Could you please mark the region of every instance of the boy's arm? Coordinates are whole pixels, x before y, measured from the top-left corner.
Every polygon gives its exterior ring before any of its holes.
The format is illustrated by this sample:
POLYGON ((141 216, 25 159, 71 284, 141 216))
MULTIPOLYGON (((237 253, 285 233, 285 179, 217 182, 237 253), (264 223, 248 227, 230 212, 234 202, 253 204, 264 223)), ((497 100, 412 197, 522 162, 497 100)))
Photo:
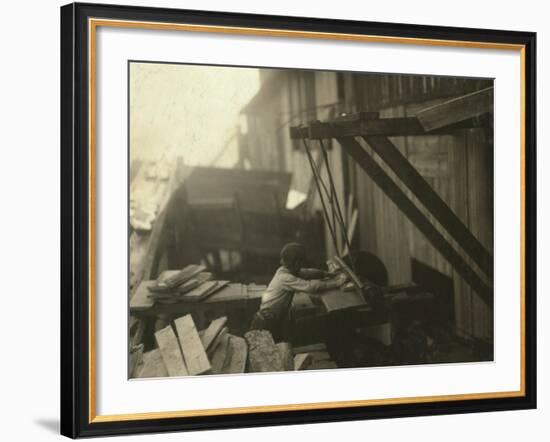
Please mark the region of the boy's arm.
POLYGON ((318 293, 327 290, 338 288, 345 282, 342 278, 338 278, 331 280, 326 281, 322 281, 318 279, 308 280, 296 277, 289 277, 284 281, 283 285, 286 290, 304 292, 312 294, 318 293))
POLYGON ((299 274, 300 278, 307 280, 320 279, 322 279, 328 276, 328 273, 322 270, 313 268, 304 268, 300 269, 299 274))

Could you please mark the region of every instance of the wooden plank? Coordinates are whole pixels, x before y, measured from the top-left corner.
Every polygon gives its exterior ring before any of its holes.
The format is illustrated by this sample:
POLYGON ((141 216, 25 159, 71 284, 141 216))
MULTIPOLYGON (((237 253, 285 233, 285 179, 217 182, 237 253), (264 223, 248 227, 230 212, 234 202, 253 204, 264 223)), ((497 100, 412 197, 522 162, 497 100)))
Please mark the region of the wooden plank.
POLYGON ((289 343, 285 342, 280 342, 276 344, 276 346, 280 354, 283 368, 286 371, 294 371, 294 360, 293 356, 292 347, 289 343))
POLYGON ((213 342, 225 325, 227 321, 227 316, 223 316, 212 321, 201 337, 202 344, 205 350, 208 351, 213 342))
POLYGON ((356 291, 346 292, 337 289, 335 290, 331 290, 320 293, 319 296, 327 312, 331 312, 344 309, 359 307, 363 307, 367 305, 367 303, 362 295, 356 291))
POLYGON ((165 366, 159 349, 155 349, 143 354, 142 358, 142 362, 138 368, 136 373, 136 377, 139 378, 168 377, 168 372, 165 366))
POLYGON ((493 307, 493 289, 483 281, 467 262, 453 247, 434 226, 430 221, 418 208, 354 138, 337 138, 340 143, 379 187, 424 235, 431 243, 481 297, 487 305, 493 307))
POLYGON ((134 347, 130 350, 129 358, 128 371, 128 377, 131 378, 135 377, 135 375, 142 361, 143 353, 143 348, 144 348, 142 344, 134 347))
POLYGON ((363 137, 371 147, 384 161, 405 185, 409 191, 410 190, 451 236, 468 254, 487 275, 492 276, 493 272, 493 257, 440 196, 428 183, 408 160, 387 137, 376 136, 363 137))
POLYGON ((493 86, 485 89, 461 96, 445 102, 420 111, 417 115, 419 122, 426 131, 431 131, 455 124, 493 111, 494 98, 493 95, 493 86))
POLYGON ((222 343, 224 339, 224 335, 228 334, 228 327, 223 327, 219 332, 210 345, 207 351, 207 353, 210 357, 221 343, 222 343))
POLYGON ((317 344, 312 344, 304 346, 299 347, 295 347, 293 350, 294 354, 307 353, 318 351, 326 351, 327 347, 324 343, 315 343, 317 344))
POLYGON ((230 353, 230 357, 226 364, 222 370, 224 374, 235 374, 244 373, 245 371, 247 361, 248 349, 247 344, 245 339, 234 335, 229 335, 229 346, 231 349, 230 353))
POLYGON ((132 338, 132 347, 139 346, 142 342, 143 336, 145 329, 146 325, 146 321, 143 319, 137 319, 137 328, 132 338))
POLYGON ((328 352, 324 351, 315 351, 317 352, 312 352, 308 353, 313 361, 319 361, 330 360, 331 358, 330 354, 328 352))
POLYGON ((146 281, 141 282, 138 287, 134 295, 130 301, 130 312, 137 312, 145 310, 152 308, 154 304, 154 300, 149 297, 149 293, 148 286, 154 284, 154 281, 146 281))
POLYGON ((212 295, 217 291, 228 285, 230 281, 208 281, 180 296, 179 295, 179 299, 183 301, 194 302, 202 301, 212 295))
POLYGON ((294 369, 295 371, 302 370, 306 369, 311 363, 312 361, 311 357, 309 353, 299 353, 294 356, 294 369))
POLYGON ((252 330, 247 332, 244 336, 248 344, 249 352, 249 372, 272 372, 283 371, 283 363, 278 349, 274 342, 270 332, 266 330, 252 330))
POLYGON ((155 335, 156 340, 161 353, 162 358, 168 372, 169 376, 185 376, 189 374, 187 370, 182 356, 177 338, 171 326, 170 325, 156 332, 155 335))
POLYGON ((187 370, 190 375, 198 375, 206 373, 211 370, 211 366, 195 326, 192 316, 188 314, 174 321, 185 363, 187 370))
MULTIPOLYGON (((358 218, 358 211, 357 209, 353 209, 352 213, 351 213, 347 231, 348 241, 349 239, 350 244, 353 244, 353 240, 357 224, 358 218)), ((348 255, 349 251, 347 244, 346 244, 343 251, 343 256, 348 255)))
POLYGON ((326 122, 317 122, 308 126, 289 127, 290 135, 291 139, 310 139, 314 140, 347 137, 376 135, 397 137, 398 136, 414 136, 432 134, 453 133, 460 129, 476 127, 479 123, 468 120, 458 122, 456 125, 437 128, 429 132, 424 128, 416 116, 414 117, 386 118, 378 118, 353 121, 346 121, 334 120, 326 122))
POLYGON ((219 338, 219 344, 214 347, 213 352, 211 359, 211 374, 222 374, 224 368, 227 364, 227 362, 231 356, 230 354, 229 339, 229 333, 222 333, 219 338))
POLYGON ((306 369, 309 370, 319 370, 324 369, 322 370, 330 369, 334 369, 338 368, 338 365, 333 361, 326 360, 322 361, 314 362, 306 369))

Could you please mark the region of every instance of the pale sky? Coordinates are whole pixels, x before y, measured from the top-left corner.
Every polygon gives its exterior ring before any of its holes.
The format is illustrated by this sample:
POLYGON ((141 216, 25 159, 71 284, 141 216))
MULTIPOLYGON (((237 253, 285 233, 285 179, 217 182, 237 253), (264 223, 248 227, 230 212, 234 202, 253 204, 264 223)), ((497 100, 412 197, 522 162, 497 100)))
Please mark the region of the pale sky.
MULTIPOLYGON (((218 67, 144 63, 130 63, 130 159, 158 159, 165 152, 167 156, 181 155, 185 163, 191 165, 207 165, 216 157, 233 133, 239 122, 239 111, 255 95, 259 87, 259 73, 257 69, 247 68, 218 67)), ((228 166, 237 161, 235 139, 223 158, 223 165, 228 166)))

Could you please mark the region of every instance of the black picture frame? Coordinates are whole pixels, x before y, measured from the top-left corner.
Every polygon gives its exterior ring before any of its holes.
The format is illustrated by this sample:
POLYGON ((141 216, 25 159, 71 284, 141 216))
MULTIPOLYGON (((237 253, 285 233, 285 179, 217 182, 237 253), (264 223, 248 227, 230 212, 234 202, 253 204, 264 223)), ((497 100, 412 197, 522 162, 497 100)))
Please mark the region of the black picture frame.
POLYGON ((74 438, 79 437, 191 430, 232 428, 414 416, 418 416, 536 408, 536 33, 526 32, 338 20, 155 8, 74 3, 61 7, 61 269, 61 434, 74 438), (90 199, 89 174, 90 159, 88 150, 89 128, 89 86, 88 82, 89 34, 88 19, 92 18, 266 29, 382 36, 522 45, 524 49, 525 112, 525 171, 524 193, 525 201, 525 254, 524 258, 525 324, 525 381, 524 396, 463 400, 331 408, 313 410, 281 411, 226 415, 94 422, 90 418, 90 364, 89 257, 91 252, 88 234, 90 223, 89 203, 90 199))

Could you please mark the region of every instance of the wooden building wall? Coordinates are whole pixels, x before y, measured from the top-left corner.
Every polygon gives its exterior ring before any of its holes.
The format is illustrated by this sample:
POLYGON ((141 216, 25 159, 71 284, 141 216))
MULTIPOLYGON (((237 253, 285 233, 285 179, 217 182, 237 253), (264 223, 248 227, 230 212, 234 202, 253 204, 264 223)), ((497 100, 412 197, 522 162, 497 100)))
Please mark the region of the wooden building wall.
MULTIPOLYGON (((302 146, 296 144, 288 135, 289 126, 308 123, 315 119, 323 120, 332 118, 340 112, 379 111, 383 117, 413 116, 420 110, 445 99, 488 87, 493 83, 488 80, 477 80, 370 74, 360 74, 302 71, 281 71, 276 82, 265 79, 265 93, 258 105, 247 110, 248 129, 247 140, 252 167, 289 171, 294 172, 291 188, 306 192, 312 183, 309 165, 302 146)), ((454 287, 455 320, 458 333, 486 338, 492 337, 492 313, 447 262, 359 167, 343 153, 338 143, 332 142, 329 157, 340 201, 346 201, 350 192, 354 195, 359 215, 357 246, 360 250, 370 251, 379 256, 388 269, 391 285, 411 281, 412 277, 411 259, 415 259, 452 278, 454 287)), ((442 198, 489 251, 493 252, 492 170, 493 154, 490 130, 473 129, 453 135, 391 138, 394 143, 442 198)), ((325 240, 328 257, 335 251, 326 228, 325 240)), ((396 178, 386 166, 379 161, 392 177, 396 178)), ((314 205, 321 210, 318 197, 314 205)))
MULTIPOLYGON (((415 259, 452 278, 454 286, 455 323, 459 334, 491 339, 493 331, 493 313, 416 228, 357 165, 350 160, 350 166, 355 169, 351 176, 352 186, 357 192, 359 215, 359 237, 360 248, 374 253, 387 265, 391 285, 406 282, 412 279, 411 259, 415 259)), ((491 132, 488 128, 464 130, 454 135, 441 135, 406 137, 392 137, 392 141, 491 254, 493 253, 493 221, 492 217, 493 185, 493 149, 491 132)), ((414 116, 420 110, 442 101, 450 95, 455 96, 485 87, 489 84, 486 80, 472 81, 446 79, 448 84, 442 84, 438 79, 412 78, 413 79, 381 77, 377 85, 381 88, 376 91, 372 81, 364 85, 356 78, 348 78, 346 91, 347 105, 355 110, 379 110, 381 117, 395 117, 414 116), (408 86, 411 95, 403 101, 408 104, 391 105, 398 102, 398 97, 393 98, 391 94, 408 86)), ((390 176, 399 181, 383 162, 373 155, 390 176)), ((419 203, 418 205, 438 227, 436 222, 419 203)), ((366 149, 372 154, 370 147, 363 143, 366 149)), ((440 229, 448 241, 453 241, 440 229)))

